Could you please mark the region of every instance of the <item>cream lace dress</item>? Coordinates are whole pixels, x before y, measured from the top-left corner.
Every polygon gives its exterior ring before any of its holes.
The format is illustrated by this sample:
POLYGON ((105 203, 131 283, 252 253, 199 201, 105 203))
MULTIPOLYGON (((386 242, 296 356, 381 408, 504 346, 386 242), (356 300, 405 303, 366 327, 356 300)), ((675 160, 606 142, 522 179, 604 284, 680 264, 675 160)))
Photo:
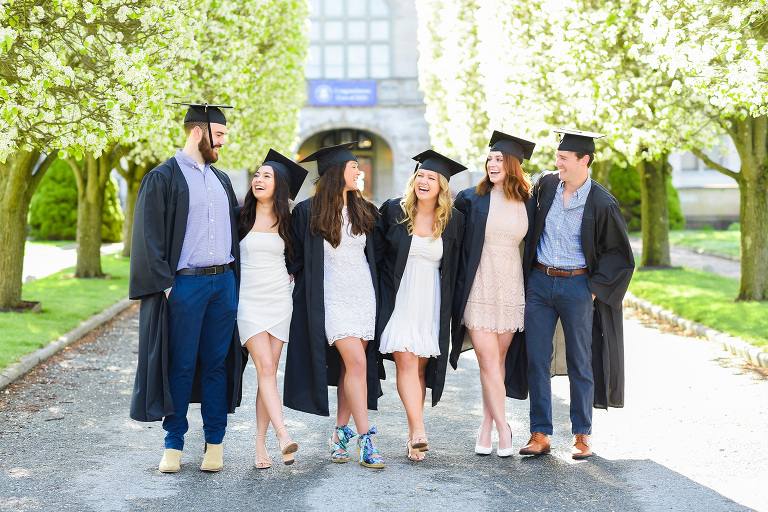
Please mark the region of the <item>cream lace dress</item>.
POLYGON ((467 328, 480 331, 500 333, 522 331, 524 327, 525 294, 519 245, 528 231, 528 221, 524 202, 506 199, 503 192, 494 188, 491 192, 489 210, 481 259, 470 292, 462 321, 467 328))
POLYGON ((380 353, 387 353, 408 351, 419 357, 436 357, 440 356, 439 337, 439 321, 441 301, 440 267, 443 251, 443 238, 434 239, 413 235, 406 264, 396 296, 394 310, 381 336, 380 353))
POLYGON ((375 332, 376 306, 374 290, 369 266, 365 253, 366 235, 352 235, 345 205, 342 212, 343 218, 341 244, 335 249, 328 242, 324 240, 324 288, 325 332, 329 345, 333 345, 337 340, 347 337, 355 337, 364 340, 373 340, 375 332))

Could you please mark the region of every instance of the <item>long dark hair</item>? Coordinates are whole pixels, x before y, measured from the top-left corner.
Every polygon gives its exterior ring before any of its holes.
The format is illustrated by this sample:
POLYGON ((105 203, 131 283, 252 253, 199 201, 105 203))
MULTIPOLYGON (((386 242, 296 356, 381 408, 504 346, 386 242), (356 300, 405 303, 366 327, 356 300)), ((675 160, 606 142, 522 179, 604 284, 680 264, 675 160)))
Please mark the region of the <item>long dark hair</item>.
MULTIPOLYGON (((345 180, 344 173, 348 162, 342 162, 327 169, 316 183, 314 193, 311 198, 311 210, 310 233, 314 236, 319 234, 334 248, 338 247, 341 242, 342 214, 344 203, 342 194, 345 187, 345 180)), ((367 234, 373 231, 376 220, 374 216, 375 206, 363 196, 359 190, 345 192, 347 196, 347 210, 351 227, 351 232, 355 235, 367 234)))
MULTIPOLYGON (((507 199, 514 199, 522 201, 527 201, 530 196, 531 183, 528 177, 523 171, 519 160, 515 157, 506 153, 502 152, 503 158, 503 164, 506 172, 506 176, 502 186, 504 194, 507 199)), ((486 159, 485 168, 486 174, 477 185, 476 190, 477 194, 483 196, 490 192, 494 185, 490 180, 488 172, 488 165, 486 159)))
MULTIPOLYGON (((278 233, 284 242, 285 246, 285 252, 288 263, 292 262, 295 255, 292 240, 290 228, 289 189, 288 183, 285 179, 278 171, 273 172, 275 184, 273 195, 273 210, 277 219, 276 224, 271 227, 278 226, 278 233)), ((239 213, 238 219, 241 227, 238 231, 238 237, 240 241, 252 230, 256 217, 256 209, 258 201, 254 195, 252 187, 249 187, 244 200, 244 204, 239 213)))

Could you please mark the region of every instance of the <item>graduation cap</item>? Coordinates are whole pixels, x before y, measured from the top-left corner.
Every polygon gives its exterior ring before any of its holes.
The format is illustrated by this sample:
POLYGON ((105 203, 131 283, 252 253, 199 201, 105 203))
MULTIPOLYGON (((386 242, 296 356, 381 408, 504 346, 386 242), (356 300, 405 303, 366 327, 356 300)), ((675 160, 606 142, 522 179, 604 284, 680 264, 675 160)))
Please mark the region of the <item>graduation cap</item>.
POLYGON ((206 103, 199 104, 180 102, 176 102, 175 105, 185 105, 189 107, 184 119, 184 123, 197 122, 202 122, 208 124, 209 137, 211 148, 214 147, 210 124, 214 123, 226 125, 226 118, 220 108, 234 108, 230 105, 210 105, 206 103))
POLYGON ((357 141, 354 142, 341 144, 333 146, 324 147, 316 151, 299 162, 300 163, 317 161, 318 174, 322 176, 327 169, 337 164, 349 161, 357 161, 357 157, 347 149, 352 148, 357 141))
POLYGON ((412 159, 418 162, 415 169, 414 173, 420 168, 424 170, 430 170, 442 175, 448 180, 457 173, 467 169, 465 166, 430 149, 415 156, 412 159))
POLYGON ((308 173, 308 171, 293 161, 271 148, 261 166, 270 166, 282 175, 286 180, 289 186, 291 200, 295 199, 308 173))
POLYGON ((530 158, 537 143, 525 139, 513 136, 494 130, 491 138, 489 144, 491 151, 499 151, 508 154, 517 158, 521 164, 525 160, 530 158))
POLYGON ((595 148, 594 139, 605 137, 605 135, 597 133, 584 131, 573 129, 560 128, 552 130, 562 135, 558 148, 559 151, 569 151, 579 153, 595 153, 595 148))

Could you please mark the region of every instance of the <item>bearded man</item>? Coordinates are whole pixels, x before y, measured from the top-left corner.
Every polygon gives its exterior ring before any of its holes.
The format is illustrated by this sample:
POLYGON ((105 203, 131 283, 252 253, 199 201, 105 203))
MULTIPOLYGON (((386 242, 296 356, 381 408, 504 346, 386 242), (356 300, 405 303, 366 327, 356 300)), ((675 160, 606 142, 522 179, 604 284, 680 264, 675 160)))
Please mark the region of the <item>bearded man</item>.
POLYGON ((138 363, 130 414, 137 421, 163 421, 166 447, 158 469, 166 474, 179 472, 185 434, 188 430, 187 413, 189 402, 200 402, 206 448, 200 470, 214 472, 223 468, 223 441, 229 412, 240 404, 243 359, 235 322, 238 299, 239 249, 234 209, 238 204, 228 175, 213 167, 227 136, 226 119, 221 110, 229 105, 185 104, 190 106, 183 122, 187 138, 183 149, 145 175, 139 190, 134 217, 129 289, 130 299, 141 299, 138 363))

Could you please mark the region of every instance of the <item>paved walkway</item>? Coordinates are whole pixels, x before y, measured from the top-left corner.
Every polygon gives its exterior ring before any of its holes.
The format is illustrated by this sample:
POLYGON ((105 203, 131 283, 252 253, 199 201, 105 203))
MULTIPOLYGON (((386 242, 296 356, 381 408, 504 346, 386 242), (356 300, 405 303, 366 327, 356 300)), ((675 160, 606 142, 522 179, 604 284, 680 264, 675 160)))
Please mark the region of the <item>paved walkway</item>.
MULTIPOLYGON (((157 472, 164 433, 159 423, 137 423, 128 418, 137 351, 138 307, 133 307, 105 329, 68 349, 0 393, 0 511, 160 511, 343 510, 412 511, 425 510, 552 511, 768 511, 768 410, 768 380, 709 343, 663 330, 632 317, 625 319, 626 408, 594 412, 594 456, 585 461, 574 462, 569 455, 568 382, 564 376, 553 379, 555 433, 552 454, 538 458, 478 456, 473 453, 475 432, 481 416, 478 365, 471 351, 461 357, 458 371, 449 370, 442 402, 424 411, 431 446, 423 463, 408 462, 405 457, 406 421, 395 387, 393 365, 389 362, 378 411, 371 412, 371 423, 380 429, 375 440, 389 464, 384 470, 369 470, 354 462, 334 465, 329 459, 327 441, 334 419, 285 410, 286 422, 300 446, 294 466, 282 466, 272 429, 267 442, 274 466, 267 471, 253 468, 254 410, 256 375, 252 363, 245 372, 243 407, 230 417, 225 442, 225 468, 217 474, 199 472, 203 443, 199 406, 190 407, 190 426, 179 475, 167 475, 157 472)), ((528 401, 506 400, 516 448, 528 439, 528 401)))
MULTIPOLYGON (((28 282, 42 278, 70 267, 75 267, 77 260, 77 244, 72 244, 60 247, 41 244, 27 244, 24 258, 22 275, 23 277, 23 282, 28 282)), ((102 255, 115 253, 123 250, 123 242, 117 243, 103 244, 101 248, 102 255)))
MULTIPOLYGON (((698 252, 695 249, 684 246, 670 245, 670 257, 672 266, 684 266, 690 268, 702 270, 722 275, 727 277, 739 279, 741 275, 740 266, 740 262, 717 256, 698 252)), ((642 253, 642 240, 638 237, 630 237, 630 242, 636 258, 636 264, 640 265, 640 257, 642 253)))

